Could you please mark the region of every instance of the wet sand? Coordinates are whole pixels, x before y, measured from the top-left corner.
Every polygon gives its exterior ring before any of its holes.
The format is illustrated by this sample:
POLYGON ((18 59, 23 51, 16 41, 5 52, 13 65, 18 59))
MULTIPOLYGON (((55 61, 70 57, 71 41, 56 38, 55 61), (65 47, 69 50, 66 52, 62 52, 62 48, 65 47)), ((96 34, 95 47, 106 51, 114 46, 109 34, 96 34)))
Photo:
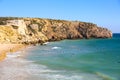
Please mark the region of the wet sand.
POLYGON ((6 53, 11 52, 15 52, 25 47, 25 45, 19 44, 0 44, 0 61, 4 60, 6 56, 6 53))

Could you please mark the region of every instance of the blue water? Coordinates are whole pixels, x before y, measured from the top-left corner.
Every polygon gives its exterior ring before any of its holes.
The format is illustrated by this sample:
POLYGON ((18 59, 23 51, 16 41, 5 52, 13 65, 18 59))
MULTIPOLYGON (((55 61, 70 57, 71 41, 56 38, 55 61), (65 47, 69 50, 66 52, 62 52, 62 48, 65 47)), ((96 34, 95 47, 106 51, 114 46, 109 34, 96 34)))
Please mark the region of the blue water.
MULTIPOLYGON (((19 69, 19 72, 23 72, 26 77, 20 80, 23 80, 66 80, 120 80, 120 34, 116 34, 115 36, 114 34, 112 39, 94 39, 84 40, 86 39, 80 40, 66 40, 55 42, 51 42, 46 45, 40 46, 35 46, 30 48, 26 50, 25 55, 25 56, 19 58, 16 58, 16 61, 19 62, 15 64, 14 60, 13 59, 10 63, 14 65, 18 65, 20 64, 22 65, 19 69), (20 71, 22 69, 25 71, 20 71), (23 60, 23 62, 20 61, 23 60), (26 64, 27 62, 27 66, 26 64)), ((15 79, 19 78, 19 74, 15 79)))

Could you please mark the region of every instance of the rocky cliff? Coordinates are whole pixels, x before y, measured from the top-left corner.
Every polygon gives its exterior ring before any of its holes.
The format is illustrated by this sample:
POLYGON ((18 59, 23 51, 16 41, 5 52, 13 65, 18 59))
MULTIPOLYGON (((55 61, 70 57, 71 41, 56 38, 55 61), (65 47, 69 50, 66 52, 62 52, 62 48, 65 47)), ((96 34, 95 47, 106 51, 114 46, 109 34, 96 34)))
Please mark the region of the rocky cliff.
POLYGON ((110 38, 112 37, 112 33, 108 29, 99 27, 95 24, 91 23, 77 21, 73 21, 59 20, 46 19, 36 18, 22 18, 4 17, 0 17, 0 43, 24 43, 28 44, 41 43, 48 41, 55 41, 65 39, 80 39, 87 38, 85 39, 94 38, 110 38))

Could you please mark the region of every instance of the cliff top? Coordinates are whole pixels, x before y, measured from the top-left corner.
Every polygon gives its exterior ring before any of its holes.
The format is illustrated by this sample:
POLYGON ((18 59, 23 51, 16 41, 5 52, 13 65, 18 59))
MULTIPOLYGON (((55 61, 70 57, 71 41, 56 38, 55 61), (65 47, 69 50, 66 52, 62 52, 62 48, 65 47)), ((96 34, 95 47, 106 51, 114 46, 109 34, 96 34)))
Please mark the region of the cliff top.
POLYGON ((91 24, 97 25, 91 22, 78 21, 77 20, 75 21, 65 20, 55 19, 43 18, 37 18, 25 17, 0 17, 0 25, 4 24, 4 21, 11 20, 47 20, 51 21, 55 22, 53 21, 60 22, 78 22, 91 24))
POLYGON ((31 18, 13 17, 0 17, 0 34, 0 42, 6 43, 4 42, 11 43, 30 43, 30 44, 46 42, 47 41, 53 41, 65 39, 73 39, 94 38, 108 38, 112 37, 112 33, 107 28, 103 28, 98 26, 95 24, 86 22, 74 21, 61 20, 49 19, 35 18, 31 18))

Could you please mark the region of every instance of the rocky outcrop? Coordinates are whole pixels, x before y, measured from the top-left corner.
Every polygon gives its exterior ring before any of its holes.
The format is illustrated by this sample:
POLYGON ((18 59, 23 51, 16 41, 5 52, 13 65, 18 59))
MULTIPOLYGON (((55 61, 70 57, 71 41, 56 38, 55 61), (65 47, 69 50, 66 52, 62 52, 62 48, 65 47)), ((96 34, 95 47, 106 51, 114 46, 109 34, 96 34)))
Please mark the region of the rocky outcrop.
POLYGON ((112 37, 112 33, 108 29, 99 27, 96 24, 83 22, 75 21, 56 20, 49 19, 33 18, 2 18, 4 17, 0 18, 0 25, 1 23, 0 30, 0 42, 13 43, 24 43, 28 44, 28 43, 32 44, 37 43, 42 43, 48 41, 53 41, 65 39, 80 39, 87 38, 85 39, 94 38, 110 38, 112 37))

